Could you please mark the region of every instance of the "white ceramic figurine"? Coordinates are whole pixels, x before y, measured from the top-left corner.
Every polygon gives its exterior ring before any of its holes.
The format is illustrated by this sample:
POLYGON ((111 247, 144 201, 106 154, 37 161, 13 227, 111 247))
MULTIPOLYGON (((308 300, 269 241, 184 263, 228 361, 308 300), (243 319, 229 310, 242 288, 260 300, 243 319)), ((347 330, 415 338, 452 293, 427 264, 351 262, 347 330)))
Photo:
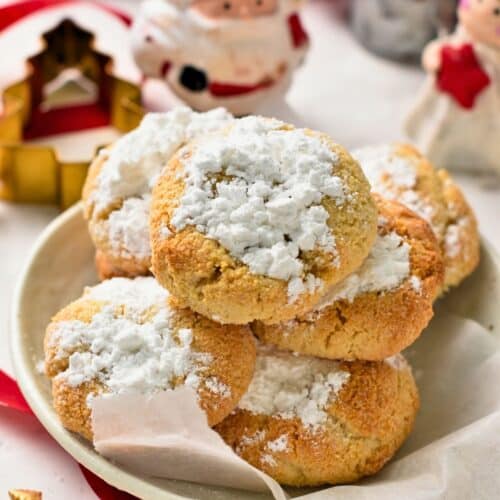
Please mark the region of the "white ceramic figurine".
POLYGON ((133 48, 136 61, 145 75, 149 77, 163 78, 176 95, 196 110, 206 110, 222 105, 235 114, 240 115, 252 112, 260 102, 273 91, 284 92, 288 86, 293 72, 303 58, 308 46, 308 38, 301 24, 297 11, 300 1, 296 0, 145 0, 133 28, 133 48))
POLYGON ((461 0, 459 8, 459 26, 454 34, 429 44, 423 55, 423 65, 429 76, 422 93, 414 109, 409 116, 406 125, 407 134, 437 166, 455 169, 500 171, 500 0, 461 0))

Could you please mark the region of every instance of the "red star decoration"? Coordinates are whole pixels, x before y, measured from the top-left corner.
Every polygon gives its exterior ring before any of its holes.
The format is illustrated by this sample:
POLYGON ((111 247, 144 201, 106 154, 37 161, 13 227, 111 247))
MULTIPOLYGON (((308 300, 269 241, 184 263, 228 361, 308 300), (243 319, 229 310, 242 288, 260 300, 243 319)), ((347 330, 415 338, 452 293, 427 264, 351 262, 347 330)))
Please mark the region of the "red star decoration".
POLYGON ((466 109, 473 109, 477 96, 492 82, 489 76, 483 69, 475 54, 472 44, 465 44, 459 47, 443 46, 441 50, 441 68, 438 75, 437 81, 437 85, 440 90, 448 94, 462 107, 466 109))

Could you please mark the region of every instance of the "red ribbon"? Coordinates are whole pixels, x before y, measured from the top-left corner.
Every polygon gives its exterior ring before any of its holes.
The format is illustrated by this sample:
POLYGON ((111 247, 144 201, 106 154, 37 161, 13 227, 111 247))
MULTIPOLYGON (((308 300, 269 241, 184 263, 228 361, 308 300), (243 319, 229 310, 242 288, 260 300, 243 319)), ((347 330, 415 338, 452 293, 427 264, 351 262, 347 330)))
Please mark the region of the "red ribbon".
MULTIPOLYGON (((34 415, 15 381, 0 369, 0 406, 8 408, 28 414, 34 415)), ((89 485, 98 497, 102 500, 133 500, 137 498, 110 485, 94 474, 90 471, 79 464, 82 473, 89 485)))
POLYGON ((2 371, 0 369, 0 405, 9 408, 25 413, 33 415, 32 411, 18 387, 17 383, 10 377, 2 371))
POLYGON ((101 4, 96 2, 88 2, 80 0, 27 0, 18 2, 0 8, 0 31, 4 30, 22 19, 38 11, 70 4, 77 5, 92 5, 113 15, 119 19, 128 26, 131 26, 131 18, 126 14, 110 6, 101 4))

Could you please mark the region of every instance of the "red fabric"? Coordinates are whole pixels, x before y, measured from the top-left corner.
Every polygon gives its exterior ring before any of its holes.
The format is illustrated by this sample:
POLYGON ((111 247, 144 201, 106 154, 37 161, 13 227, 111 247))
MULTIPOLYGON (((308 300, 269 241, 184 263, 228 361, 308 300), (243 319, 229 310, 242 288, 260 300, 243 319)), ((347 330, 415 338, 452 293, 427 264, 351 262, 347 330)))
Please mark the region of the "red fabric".
POLYGON ((441 50, 441 68, 438 74, 437 85, 440 90, 450 95, 459 105, 465 109, 472 109, 477 98, 483 90, 489 86, 491 82, 489 75, 485 72, 475 54, 472 44, 465 44, 459 47, 443 46, 441 50))
POLYGON ((308 43, 309 39, 307 32, 303 28, 299 15, 296 13, 289 15, 288 22, 293 42, 294 48, 299 48, 308 43))
MULTIPOLYGON (((34 415, 32 411, 27 403, 16 382, 4 372, 0 369, 0 405, 11 409, 34 415)), ((102 500, 135 500, 135 497, 110 485, 81 465, 79 464, 82 473, 89 485, 98 497, 102 500)))
POLYGON ((242 85, 219 82, 214 82, 210 83, 209 88, 210 93, 214 96, 219 97, 231 97, 250 93, 267 88, 273 85, 275 81, 269 80, 264 81, 254 85, 242 85))
POLYGON ((0 32, 20 20, 40 10, 58 7, 62 5, 73 4, 92 4, 101 9, 108 12, 123 21, 127 26, 131 26, 131 18, 126 14, 117 9, 107 5, 103 5, 96 2, 87 2, 80 0, 27 0, 15 3, 0 8, 0 32))
POLYGON ((24 413, 32 414, 32 411, 27 403, 18 387, 17 383, 9 376, 0 369, 0 406, 2 406, 20 411, 24 413))

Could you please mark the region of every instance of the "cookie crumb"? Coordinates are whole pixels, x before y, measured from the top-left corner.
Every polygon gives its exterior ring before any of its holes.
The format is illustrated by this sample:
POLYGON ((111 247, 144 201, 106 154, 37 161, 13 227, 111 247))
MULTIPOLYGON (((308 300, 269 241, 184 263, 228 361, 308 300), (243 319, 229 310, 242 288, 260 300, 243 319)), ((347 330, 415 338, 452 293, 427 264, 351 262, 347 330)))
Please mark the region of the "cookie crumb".
POLYGON ((42 492, 34 490, 18 489, 10 490, 8 493, 11 500, 42 500, 42 492))

